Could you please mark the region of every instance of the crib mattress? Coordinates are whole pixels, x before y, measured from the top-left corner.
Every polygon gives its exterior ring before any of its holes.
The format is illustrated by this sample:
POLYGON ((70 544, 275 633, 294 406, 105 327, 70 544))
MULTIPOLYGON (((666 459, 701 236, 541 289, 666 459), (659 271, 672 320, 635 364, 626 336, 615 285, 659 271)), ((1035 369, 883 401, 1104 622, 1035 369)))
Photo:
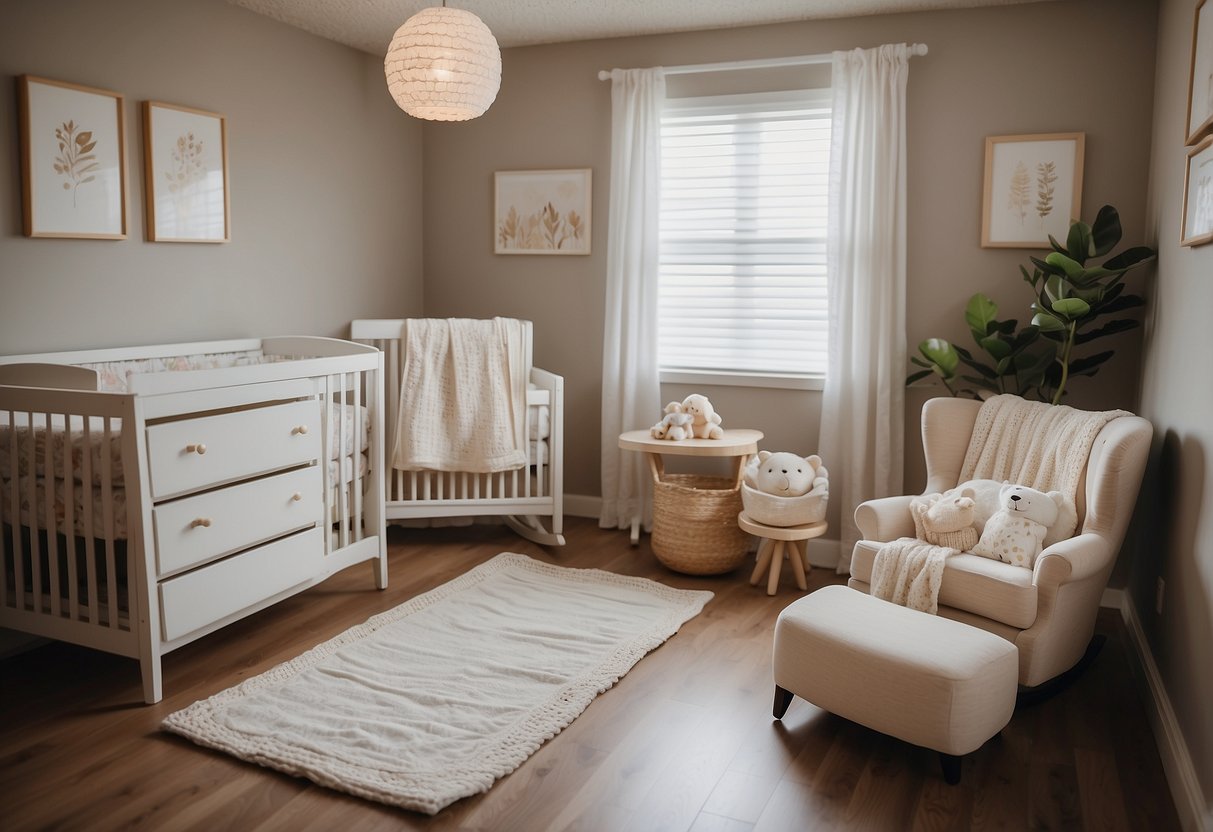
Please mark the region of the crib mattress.
MULTIPOLYGON (((83 417, 72 415, 70 436, 65 427, 65 417, 61 414, 52 415, 50 431, 46 428, 44 414, 34 414, 34 429, 29 428, 30 414, 0 412, 0 477, 11 478, 13 448, 17 453, 17 475, 21 477, 33 474, 39 477, 46 476, 46 456, 49 445, 55 479, 66 479, 65 461, 70 446, 70 461, 72 480, 84 483, 84 462, 86 454, 90 457, 91 485, 98 486, 105 480, 106 470, 103 460, 107 463, 110 482, 120 486, 123 480, 121 419, 113 421, 107 443, 102 418, 93 418, 86 434, 83 417), (31 449, 33 456, 33 469, 31 473, 31 449)), ((370 424, 365 407, 343 405, 333 411, 340 414, 340 419, 332 419, 329 426, 329 460, 336 460, 340 454, 339 431, 344 430, 347 444, 361 431, 363 448, 369 445, 370 424)))
MULTIPOLYGON (((120 486, 110 487, 108 499, 102 486, 85 487, 73 480, 71 491, 73 510, 73 535, 101 538, 108 536, 105 516, 113 514, 113 539, 127 539, 128 527, 126 489, 120 486), (86 498, 91 500, 92 523, 87 525, 84 511, 86 498), (107 498, 112 506, 112 512, 107 512, 107 498)), ((67 480, 56 477, 53 490, 54 498, 53 518, 56 527, 61 533, 66 526, 68 491, 67 480)), ((31 527, 30 509, 31 478, 27 475, 19 477, 17 495, 20 526, 31 527)), ((339 465, 337 460, 328 461, 328 482, 347 484, 353 480, 353 454, 346 456, 339 465)), ((33 484, 38 529, 46 529, 47 492, 45 477, 34 477, 33 484)), ((12 491, 9 478, 0 476, 0 515, 9 523, 12 512, 12 491)), ((369 470, 366 453, 358 454, 358 476, 365 477, 369 470)))

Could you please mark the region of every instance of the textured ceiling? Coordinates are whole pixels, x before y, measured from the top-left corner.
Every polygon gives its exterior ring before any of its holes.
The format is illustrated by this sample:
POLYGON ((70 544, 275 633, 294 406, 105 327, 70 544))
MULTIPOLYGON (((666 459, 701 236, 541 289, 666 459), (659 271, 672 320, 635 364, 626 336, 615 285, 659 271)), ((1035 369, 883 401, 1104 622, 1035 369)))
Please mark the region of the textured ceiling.
MULTIPOLYGON (((451 0, 450 5, 473 12, 485 22, 503 47, 796 21, 811 19, 1013 4, 1037 0, 451 0)), ((393 33, 406 19, 424 7, 439 5, 439 0, 232 0, 235 4, 331 40, 380 56, 385 54, 393 33)))

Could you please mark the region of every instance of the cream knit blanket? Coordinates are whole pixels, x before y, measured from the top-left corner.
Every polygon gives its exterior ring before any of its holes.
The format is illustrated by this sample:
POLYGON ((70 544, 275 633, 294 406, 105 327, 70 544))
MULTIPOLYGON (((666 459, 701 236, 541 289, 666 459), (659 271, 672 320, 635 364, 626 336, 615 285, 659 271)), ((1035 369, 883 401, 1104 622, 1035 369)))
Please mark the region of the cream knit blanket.
POLYGON ((526 464, 526 389, 528 368, 524 367, 524 323, 515 319, 495 318, 491 320, 451 319, 419 319, 406 321, 402 335, 405 351, 392 467, 403 470, 463 471, 481 473, 511 470, 526 464))
POLYGON ((875 597, 933 615, 937 613, 939 591, 947 558, 960 552, 956 549, 934 545, 912 538, 904 537, 881 545, 874 559, 869 592, 875 597))
POLYGON ((1096 436, 1108 421, 1118 417, 1133 415, 1121 410, 1094 412, 1082 411, 1067 406, 1028 401, 1014 395, 1004 394, 987 399, 980 408, 958 481, 963 482, 974 479, 990 479, 1027 486, 1042 491, 1060 491, 1071 503, 1075 501, 1083 472, 1096 436))

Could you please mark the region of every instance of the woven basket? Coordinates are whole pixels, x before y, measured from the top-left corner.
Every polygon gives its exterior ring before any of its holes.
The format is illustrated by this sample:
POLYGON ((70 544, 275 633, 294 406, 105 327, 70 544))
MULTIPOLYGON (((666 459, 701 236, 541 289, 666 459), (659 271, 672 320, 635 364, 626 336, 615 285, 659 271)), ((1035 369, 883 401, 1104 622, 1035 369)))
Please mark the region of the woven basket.
POLYGON ((652 550, 660 562, 672 570, 688 574, 701 575, 720 574, 734 570, 745 560, 750 544, 749 537, 738 527, 736 518, 742 509, 741 497, 732 478, 687 474, 668 474, 654 482, 652 550))

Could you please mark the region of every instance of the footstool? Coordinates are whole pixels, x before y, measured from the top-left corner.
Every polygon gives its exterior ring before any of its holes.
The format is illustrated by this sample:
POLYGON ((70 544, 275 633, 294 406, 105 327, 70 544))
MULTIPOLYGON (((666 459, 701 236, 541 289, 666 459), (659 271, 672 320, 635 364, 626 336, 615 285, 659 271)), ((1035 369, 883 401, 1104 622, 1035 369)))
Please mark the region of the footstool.
POLYGON ((785 607, 778 619, 774 639, 775 719, 784 716, 794 695, 833 713, 899 739, 940 752, 946 782, 960 782, 960 757, 977 749, 1009 723, 1015 705, 1018 676, 1018 650, 1012 643, 978 628, 892 604, 845 586, 828 586, 785 607))
POLYGON ((806 570, 811 568, 807 560, 807 540, 823 535, 827 529, 827 523, 823 521, 784 527, 771 526, 755 521, 744 511, 738 515, 738 526, 744 531, 761 539, 755 568, 750 579, 751 586, 757 585, 769 568, 767 584, 767 595, 776 595, 783 561, 786 556, 791 564, 797 585, 802 590, 807 590, 806 570))

